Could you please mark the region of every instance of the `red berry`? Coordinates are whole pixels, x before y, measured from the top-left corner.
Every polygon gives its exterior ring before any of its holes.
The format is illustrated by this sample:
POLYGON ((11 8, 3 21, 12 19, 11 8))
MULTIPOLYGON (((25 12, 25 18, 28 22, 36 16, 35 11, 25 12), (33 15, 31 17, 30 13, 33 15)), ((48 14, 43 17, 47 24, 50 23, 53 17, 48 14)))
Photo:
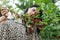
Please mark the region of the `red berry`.
POLYGON ((20 18, 20 16, 17 17, 20 18))
POLYGON ((24 25, 25 24, 25 20, 22 20, 22 24, 24 25))
POLYGON ((41 28, 43 26, 41 25, 37 25, 37 28, 41 28))
POLYGON ((28 17, 25 17, 25 21, 29 20, 28 19, 28 17))
POLYGON ((34 21, 34 18, 32 18, 32 21, 34 21))
POLYGON ((33 22, 32 20, 31 25, 34 26, 34 21, 33 22))
POLYGON ((36 17, 35 22, 39 22, 40 20, 41 19, 37 18, 36 17))
POLYGON ((60 38, 60 36, 57 37, 60 38))
POLYGON ((32 33, 34 29, 31 27, 27 27, 27 33, 30 34, 32 33))

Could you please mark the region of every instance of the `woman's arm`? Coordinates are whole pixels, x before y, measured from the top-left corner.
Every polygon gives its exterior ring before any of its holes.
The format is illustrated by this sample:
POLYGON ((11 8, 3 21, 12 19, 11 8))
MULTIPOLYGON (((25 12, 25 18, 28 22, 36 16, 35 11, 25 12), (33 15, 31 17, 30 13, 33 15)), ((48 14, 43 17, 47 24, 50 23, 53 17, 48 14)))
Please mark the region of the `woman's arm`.
POLYGON ((5 19, 6 21, 6 17, 5 16, 1 16, 0 18, 0 22, 4 21, 5 19))

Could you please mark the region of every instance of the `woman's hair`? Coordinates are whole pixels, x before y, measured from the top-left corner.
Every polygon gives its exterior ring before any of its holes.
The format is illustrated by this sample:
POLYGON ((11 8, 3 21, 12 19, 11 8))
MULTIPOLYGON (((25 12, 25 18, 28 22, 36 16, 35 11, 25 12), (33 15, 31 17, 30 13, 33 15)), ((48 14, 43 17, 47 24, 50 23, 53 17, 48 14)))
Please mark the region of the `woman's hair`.
POLYGON ((39 7, 39 5, 35 4, 36 5, 31 5, 30 8, 35 7, 39 7))
MULTIPOLYGON (((41 7, 39 5, 35 4, 36 5, 31 5, 30 7, 25 10, 24 14, 27 13, 28 9, 34 7, 41 7)), ((39 11, 40 17, 44 14, 42 14, 43 10, 41 8, 39 11)), ((42 18, 40 18, 41 20, 42 22, 42 18)))
POLYGON ((0 18, 2 16, 1 11, 0 9, 0 18))
POLYGON ((39 5, 35 4, 36 5, 31 5, 30 7, 26 9, 24 13, 26 13, 27 12, 29 8, 35 7, 39 7, 39 5))
POLYGON ((43 10, 41 8, 39 11, 40 17, 41 22, 42 20, 43 10))

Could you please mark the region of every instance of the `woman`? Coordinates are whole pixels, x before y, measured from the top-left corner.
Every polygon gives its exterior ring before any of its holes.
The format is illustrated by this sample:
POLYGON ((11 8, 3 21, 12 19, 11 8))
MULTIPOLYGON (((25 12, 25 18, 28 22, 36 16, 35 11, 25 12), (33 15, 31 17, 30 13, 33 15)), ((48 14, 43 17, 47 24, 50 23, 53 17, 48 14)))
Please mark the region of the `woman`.
POLYGON ((2 7, 1 10, 2 17, 1 15, 0 19, 0 23, 1 21, 0 26, 0 40, 25 40, 26 39, 25 34, 25 27, 21 24, 14 22, 14 20, 10 20, 11 19, 13 19, 13 15, 12 17, 10 11, 8 11, 6 7, 2 7), (8 18, 9 20, 7 20, 8 18))
POLYGON ((2 7, 1 10, 1 14, 2 16, 0 18, 0 22, 5 21, 7 19, 14 19, 14 18, 11 14, 11 13, 6 7, 2 7))
MULTIPOLYGON (((27 37, 28 37, 28 40, 40 40, 40 38, 38 34, 39 30, 38 31, 36 27, 34 27, 33 30, 32 27, 29 26, 29 27, 26 27, 26 33, 28 33, 27 37), (33 32, 32 31, 33 31, 33 32), (31 33, 32 32, 32 33, 31 33)), ((39 13, 39 10, 37 10, 37 7, 39 7, 39 5, 33 5, 29 7, 28 9, 25 11, 25 13, 31 14, 30 15, 34 15, 35 13, 39 13)))
POLYGON ((6 21, 7 16, 5 14, 7 13, 7 9, 4 7, 1 8, 1 13, 0 22, 4 21, 5 19, 6 21))

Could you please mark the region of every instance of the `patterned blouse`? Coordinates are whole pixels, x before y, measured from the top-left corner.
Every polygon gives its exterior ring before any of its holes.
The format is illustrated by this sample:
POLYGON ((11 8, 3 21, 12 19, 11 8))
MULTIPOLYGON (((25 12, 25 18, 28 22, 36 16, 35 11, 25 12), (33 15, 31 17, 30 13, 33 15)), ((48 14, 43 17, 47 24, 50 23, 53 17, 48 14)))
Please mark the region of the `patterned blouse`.
POLYGON ((39 40, 39 38, 37 34, 38 33, 33 32, 32 34, 26 35, 26 28, 24 27, 25 26, 20 23, 13 22, 15 21, 13 20, 7 20, 0 23, 0 40, 39 40))

